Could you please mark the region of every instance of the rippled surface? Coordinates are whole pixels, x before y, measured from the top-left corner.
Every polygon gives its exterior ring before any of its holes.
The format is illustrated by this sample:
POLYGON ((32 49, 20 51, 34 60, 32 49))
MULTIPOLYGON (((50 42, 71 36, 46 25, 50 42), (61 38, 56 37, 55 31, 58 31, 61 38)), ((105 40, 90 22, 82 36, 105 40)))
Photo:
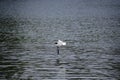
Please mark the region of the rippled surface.
POLYGON ((27 18, 19 17, 21 18, 9 17, 0 17, 0 72, 0 80, 119 80, 120 78, 120 40, 120 18, 115 16, 99 16, 99 17, 95 15, 96 16, 81 16, 75 17, 77 16, 57 17, 45 17, 31 18, 27 18), (56 48, 54 44, 58 39, 60 39, 67 42, 67 46, 60 47, 60 55, 57 55, 57 53, 56 48))

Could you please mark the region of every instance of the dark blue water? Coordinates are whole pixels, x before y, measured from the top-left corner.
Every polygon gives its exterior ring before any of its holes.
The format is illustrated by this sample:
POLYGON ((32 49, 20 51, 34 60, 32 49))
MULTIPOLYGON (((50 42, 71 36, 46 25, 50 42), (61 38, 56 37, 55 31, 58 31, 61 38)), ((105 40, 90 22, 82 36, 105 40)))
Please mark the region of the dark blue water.
POLYGON ((120 15, 119 17, 120 11, 120 1, 116 0, 117 1, 111 0, 54 0, 14 0, 1 0, 0 3, 0 80, 119 80, 120 78, 120 15), (59 39, 65 41, 68 45, 60 47, 60 55, 57 55, 56 46, 53 44, 59 39))

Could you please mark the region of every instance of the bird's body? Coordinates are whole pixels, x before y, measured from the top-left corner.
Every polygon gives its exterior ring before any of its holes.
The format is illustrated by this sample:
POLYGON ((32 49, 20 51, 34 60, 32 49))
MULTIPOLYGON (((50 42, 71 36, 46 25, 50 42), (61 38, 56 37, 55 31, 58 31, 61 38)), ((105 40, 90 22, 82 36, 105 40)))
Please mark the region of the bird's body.
POLYGON ((60 40, 59 40, 54 44, 56 44, 57 50, 57 54, 59 54, 59 47, 61 46, 65 46, 66 44, 67 43, 60 40))
POLYGON ((57 45, 58 47, 61 46, 65 46, 66 44, 67 43, 60 40, 59 39, 56 43, 56 47, 57 45))

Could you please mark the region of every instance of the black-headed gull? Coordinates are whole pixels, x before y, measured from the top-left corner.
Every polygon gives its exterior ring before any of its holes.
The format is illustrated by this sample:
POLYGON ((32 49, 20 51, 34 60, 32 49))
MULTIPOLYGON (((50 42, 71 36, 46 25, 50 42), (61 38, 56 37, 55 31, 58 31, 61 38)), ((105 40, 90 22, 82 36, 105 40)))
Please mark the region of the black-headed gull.
POLYGON ((61 46, 65 46, 66 44, 66 42, 59 40, 55 43, 57 47, 57 54, 59 54, 59 47, 61 46))
POLYGON ((55 45, 59 47, 60 46, 65 46, 66 44, 66 42, 59 40, 54 44, 57 44, 55 45))

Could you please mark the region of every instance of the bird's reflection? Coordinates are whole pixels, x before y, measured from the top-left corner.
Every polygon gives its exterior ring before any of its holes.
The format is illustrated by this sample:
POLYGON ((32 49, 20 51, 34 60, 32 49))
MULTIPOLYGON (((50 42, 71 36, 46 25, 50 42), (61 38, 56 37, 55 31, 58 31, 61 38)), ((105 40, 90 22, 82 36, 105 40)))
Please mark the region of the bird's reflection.
POLYGON ((56 66, 59 66, 60 64, 60 59, 56 59, 56 66))

